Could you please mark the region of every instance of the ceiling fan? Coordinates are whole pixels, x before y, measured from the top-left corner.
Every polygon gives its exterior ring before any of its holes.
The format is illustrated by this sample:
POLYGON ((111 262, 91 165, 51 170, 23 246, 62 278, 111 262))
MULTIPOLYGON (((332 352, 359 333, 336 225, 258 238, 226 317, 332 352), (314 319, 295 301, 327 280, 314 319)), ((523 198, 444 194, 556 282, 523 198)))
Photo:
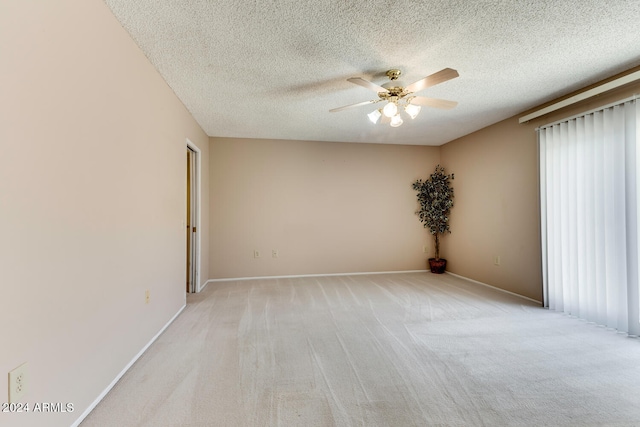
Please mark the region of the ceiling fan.
MULTIPOLYGON (((420 111, 422 106, 428 106, 443 109, 450 109, 456 106, 458 102, 413 95, 417 92, 427 88, 450 80, 459 76, 458 71, 446 68, 404 87, 398 86, 386 88, 373 83, 359 77, 348 78, 347 81, 377 92, 379 99, 371 100, 336 108, 329 110, 331 112, 337 112, 347 109, 385 101, 388 102, 385 106, 368 114, 369 119, 375 124, 382 116, 382 121, 389 121, 392 127, 399 127, 403 122, 399 112, 403 109, 412 119, 416 117, 420 111)), ((387 77, 393 82, 399 78, 401 71, 397 69, 391 69, 386 72, 387 77)))

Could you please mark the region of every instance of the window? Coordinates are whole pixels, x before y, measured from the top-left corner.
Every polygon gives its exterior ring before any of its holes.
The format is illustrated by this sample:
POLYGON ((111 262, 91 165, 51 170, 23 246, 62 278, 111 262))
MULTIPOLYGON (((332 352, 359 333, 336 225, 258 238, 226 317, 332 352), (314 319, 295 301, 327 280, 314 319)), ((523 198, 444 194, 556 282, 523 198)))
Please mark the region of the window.
POLYGON ((640 334, 640 322, 638 286, 638 177, 637 168, 640 151, 636 148, 639 138, 640 109, 634 99, 539 128, 541 219, 544 298, 547 307, 634 335, 640 334))

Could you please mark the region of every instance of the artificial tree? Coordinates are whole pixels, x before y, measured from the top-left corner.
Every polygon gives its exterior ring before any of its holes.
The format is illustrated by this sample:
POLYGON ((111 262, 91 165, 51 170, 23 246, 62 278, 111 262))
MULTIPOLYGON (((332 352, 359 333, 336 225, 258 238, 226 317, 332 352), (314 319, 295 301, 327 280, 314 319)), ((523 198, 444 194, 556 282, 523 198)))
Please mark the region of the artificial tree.
POLYGON ((441 262, 439 246, 441 234, 450 233, 449 216, 450 210, 453 206, 453 189, 450 185, 450 180, 454 179, 454 174, 446 175, 443 167, 437 165, 434 172, 430 175, 429 179, 424 181, 418 180, 413 183, 413 189, 418 191, 417 196, 420 208, 416 213, 424 227, 428 229, 435 239, 435 248, 434 258, 430 259, 431 269, 434 273, 434 264, 431 260, 436 260, 435 265, 440 265, 443 272, 447 261, 441 262))

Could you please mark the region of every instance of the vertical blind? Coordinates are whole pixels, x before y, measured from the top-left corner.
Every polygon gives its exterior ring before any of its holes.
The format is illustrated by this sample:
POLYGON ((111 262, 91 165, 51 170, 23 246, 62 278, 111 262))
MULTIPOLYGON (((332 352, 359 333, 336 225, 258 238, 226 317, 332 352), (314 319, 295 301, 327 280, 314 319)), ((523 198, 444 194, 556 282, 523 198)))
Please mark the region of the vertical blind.
POLYGON ((637 145, 640 141, 640 107, 635 99, 542 127, 538 129, 540 175, 540 197, 544 298, 546 307, 634 335, 640 334, 640 297, 638 293, 638 201, 640 154, 637 145))

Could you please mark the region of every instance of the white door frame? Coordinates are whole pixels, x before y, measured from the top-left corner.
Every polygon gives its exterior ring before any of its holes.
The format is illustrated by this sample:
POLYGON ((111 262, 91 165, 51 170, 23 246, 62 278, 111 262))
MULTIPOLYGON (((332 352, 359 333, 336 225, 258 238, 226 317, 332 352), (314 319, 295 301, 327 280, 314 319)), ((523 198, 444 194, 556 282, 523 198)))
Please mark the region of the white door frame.
MULTIPOLYGON (((195 200, 193 201, 195 216, 195 225, 196 229, 195 236, 195 252, 193 255, 195 262, 195 272, 193 280, 195 285, 194 290, 196 293, 201 291, 200 277, 201 255, 201 150, 187 138, 186 141, 187 148, 192 150, 195 154, 195 170, 196 182, 191 184, 195 186, 195 200)), ((186 192, 186 181, 184 187, 186 192)))

